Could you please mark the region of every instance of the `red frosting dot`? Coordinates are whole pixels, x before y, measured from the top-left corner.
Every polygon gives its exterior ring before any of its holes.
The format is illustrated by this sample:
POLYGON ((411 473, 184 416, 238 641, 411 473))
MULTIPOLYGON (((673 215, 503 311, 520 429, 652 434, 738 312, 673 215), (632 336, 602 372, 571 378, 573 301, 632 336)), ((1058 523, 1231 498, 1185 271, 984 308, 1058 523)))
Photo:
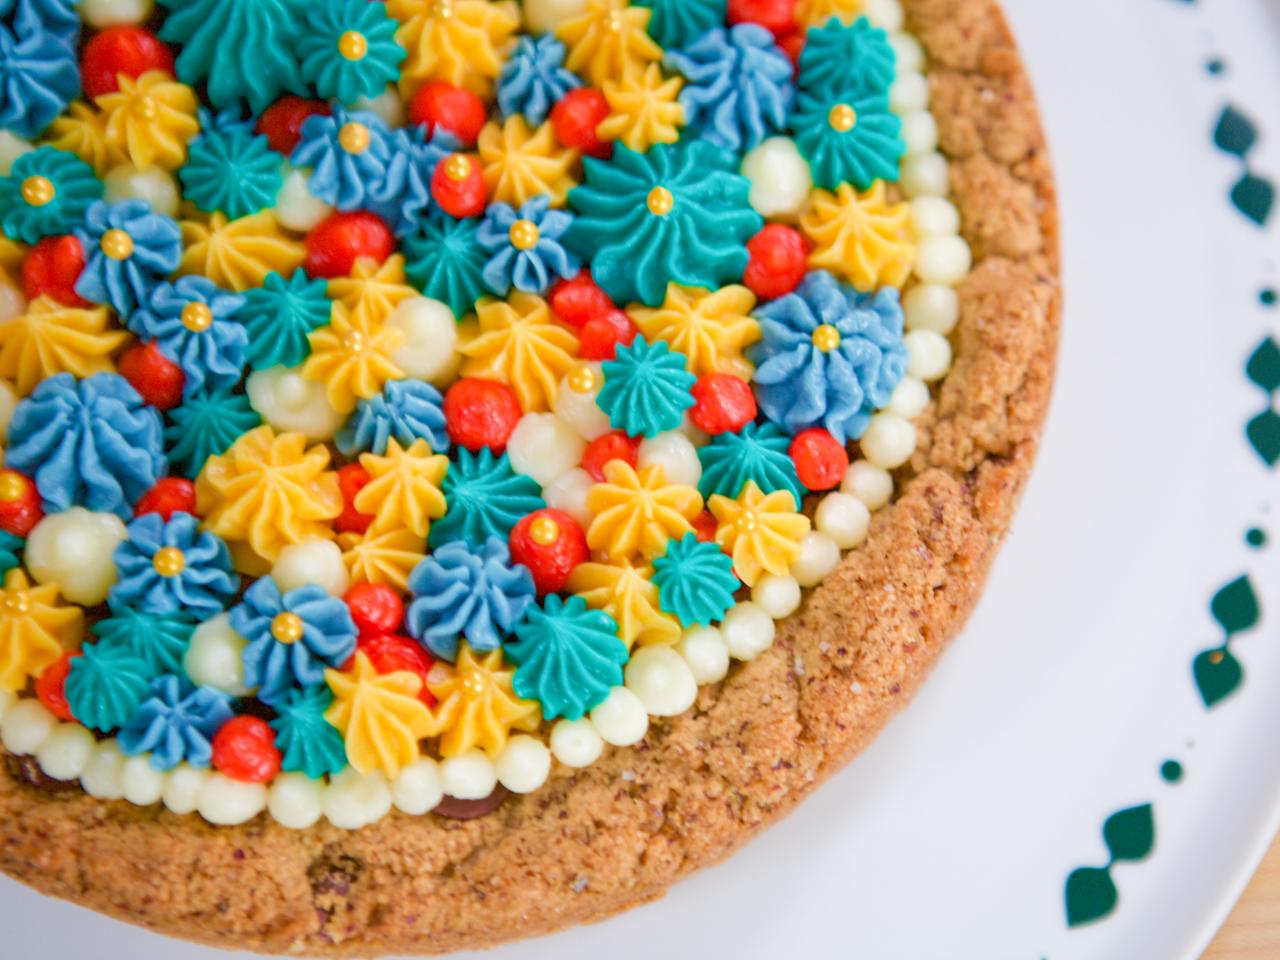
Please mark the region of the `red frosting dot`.
POLYGON ((474 94, 464 89, 445 82, 434 82, 421 87, 410 102, 409 115, 411 123, 424 126, 428 135, 433 134, 437 126, 452 134, 464 145, 469 147, 475 144, 488 118, 484 103, 474 94))
POLYGON ((91 100, 103 94, 118 91, 118 74, 136 78, 149 71, 160 70, 174 77, 174 60, 170 49, 150 31, 142 27, 116 24, 93 35, 85 45, 81 59, 82 85, 85 97, 91 100))
POLYGON ((581 328, 579 354, 583 359, 594 360, 613 360, 619 345, 628 346, 634 341, 640 331, 623 310, 613 309, 589 321, 581 328))
POLYGON ((739 431, 747 424, 753 421, 757 414, 756 400, 750 386, 745 380, 730 374, 717 373, 705 376, 699 379, 691 390, 696 403, 690 412, 690 418, 697 427, 712 435, 739 431))
POLYGON ((849 466, 848 450, 827 431, 816 427, 804 431, 796 436, 790 445, 789 452, 795 464, 800 482, 810 490, 823 491, 834 489, 842 480, 849 466))
POLYGON ((47 237, 39 241, 26 257, 22 265, 22 277, 24 293, 28 300, 33 300, 42 295, 47 295, 65 305, 73 307, 90 307, 90 302, 78 296, 75 291, 75 286, 85 266, 85 256, 80 242, 73 234, 56 237, 47 237))
POLYGON ((691 522, 697 539, 701 542, 714 542, 719 523, 710 511, 704 510, 691 522))
POLYGON ((778 223, 767 226, 747 243, 750 259, 744 278, 745 284, 761 299, 776 299, 794 291, 805 277, 809 253, 808 246, 803 236, 793 228, 778 223))
POLYGON ((36 485, 32 480, 16 470, 4 469, 0 471, 0 529, 17 537, 25 538, 43 516, 41 501, 36 485))
POLYGON ((764 27, 780 39, 799 30, 795 12, 796 0, 728 0, 728 20, 730 24, 753 23, 764 27))
POLYGON ((248 783, 268 783, 281 771, 282 755, 275 745, 275 734, 266 721, 256 716, 237 716, 226 722, 215 735, 212 742, 212 761, 215 768, 230 779, 248 783))
POLYGON ((358 258, 369 258, 381 264, 395 251, 395 238, 383 220, 376 215, 366 211, 334 212, 306 237, 306 257, 303 267, 311 277, 330 279, 349 276, 358 258))
POLYGON ((549 298, 550 305, 557 318, 566 325, 579 329, 592 320, 617 309, 611 298, 597 285, 588 269, 583 269, 574 278, 559 280, 552 288, 549 298))
POLYGON ((179 477, 170 477, 161 479, 139 499, 134 509, 135 517, 147 514, 159 514, 166 522, 171 519, 174 513, 184 513, 195 515, 196 497, 194 484, 189 480, 179 477))
POLYGON ((344 598, 354 621, 361 634, 392 634, 400 627, 404 614, 403 604, 396 592, 384 584, 360 583, 350 588, 344 598))
POLYGON ((45 669, 35 680, 35 692, 40 703, 51 713, 62 721, 71 721, 75 719, 72 713, 65 694, 65 683, 73 660, 79 653, 64 653, 59 659, 45 669))
POLYGON ((641 441, 640 437, 632 438, 619 429, 605 434, 592 441, 587 447, 582 460, 582 467, 598 482, 605 482, 604 465, 615 460, 623 460, 634 468, 637 464, 638 452, 641 441))
POLYGON ((474 453, 487 447, 497 455, 505 451, 508 441, 522 414, 518 399, 510 386, 494 381, 475 379, 462 379, 453 384, 446 393, 443 404, 447 430, 453 442, 474 453))
POLYGON ((354 506, 355 498, 362 488, 370 482, 370 475, 358 462, 341 467, 337 472, 340 491, 343 497, 344 510, 334 522, 335 530, 340 533, 365 534, 374 519, 372 515, 360 513, 354 506))
POLYGON ((185 377, 181 368, 163 355, 155 341, 134 344, 122 354, 117 365, 118 372, 129 382, 145 402, 162 411, 168 411, 178 406, 182 401, 185 377))
POLYGON ((303 124, 312 116, 327 116, 331 114, 331 107, 323 101, 306 99, 291 95, 282 98, 265 110, 257 122, 255 129, 257 133, 266 135, 271 149, 288 157, 301 141, 303 124))
POLYGON ((445 212, 459 219, 481 215, 489 202, 481 165, 472 157, 465 154, 454 154, 439 163, 433 173, 431 184, 432 196, 445 212))
POLYGON ((589 557, 585 535, 579 525, 569 514, 553 509, 545 509, 529 514, 518 523, 510 534, 510 550, 513 561, 530 569, 539 594, 557 593, 565 589, 572 571, 589 557))
MULTIPOLYGON (((410 672, 420 677, 423 682, 418 696, 420 700, 428 706, 434 705, 436 701, 427 686, 427 680, 434 663, 429 653, 413 640, 399 635, 371 633, 360 636, 357 650, 365 654, 376 671, 381 675, 399 672, 410 672)), ((350 669, 350 662, 343 669, 350 669)))
POLYGON ((592 88, 581 88, 570 92, 556 104, 551 113, 551 120, 556 137, 563 146, 579 150, 585 155, 608 160, 613 154, 613 142, 601 140, 597 134, 597 128, 611 113, 608 101, 600 90, 592 88))

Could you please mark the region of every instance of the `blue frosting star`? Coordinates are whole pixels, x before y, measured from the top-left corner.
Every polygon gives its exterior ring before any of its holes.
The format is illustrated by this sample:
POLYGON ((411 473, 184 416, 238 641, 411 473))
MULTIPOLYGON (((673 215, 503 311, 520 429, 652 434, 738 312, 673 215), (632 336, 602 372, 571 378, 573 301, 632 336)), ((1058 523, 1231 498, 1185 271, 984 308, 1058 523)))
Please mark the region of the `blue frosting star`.
POLYGON ((489 205, 475 238, 489 256, 482 275, 486 286, 498 296, 506 297, 513 287, 524 292, 544 294, 556 277, 569 278, 577 275, 582 261, 563 245, 562 239, 573 223, 574 216, 566 211, 550 209, 550 198, 544 194, 529 199, 518 211, 503 202, 489 205), (531 224, 537 233, 529 232, 534 244, 526 248, 517 245, 512 228, 517 224, 531 224))
POLYGON ((145 200, 133 199, 114 204, 98 201, 86 211, 84 227, 75 231, 85 253, 86 265, 76 285, 76 293, 93 303, 110 305, 126 321, 138 305, 146 303, 155 284, 178 269, 182 253, 181 232, 176 220, 153 212, 145 200), (118 260, 102 248, 103 237, 114 231, 119 231, 129 238, 132 248, 128 255, 118 260))
POLYGON ((522 113, 533 127, 541 125, 554 105, 568 93, 581 85, 579 79, 563 66, 566 50, 565 45, 550 32, 536 38, 525 36, 519 40, 502 70, 497 91, 498 106, 504 118, 522 113))
POLYGON ((861 437, 874 411, 888 405, 892 394, 905 375, 908 354, 903 342, 903 316, 896 289, 886 288, 873 295, 862 295, 824 271, 810 273, 795 292, 759 308, 754 315, 761 321, 762 341, 749 351, 749 358, 758 365, 754 378, 760 407, 768 418, 793 435, 813 426, 822 426, 842 443, 861 437), (839 335, 835 349, 823 350, 815 341, 815 330, 832 326, 839 335))
POLYGON ((132 516, 132 506, 168 470, 161 441, 162 421, 158 411, 144 403, 132 386, 118 374, 102 373, 78 382, 70 373, 60 373, 42 382, 16 409, 9 430, 5 465, 35 478, 46 513, 62 512, 77 504, 99 512, 111 512, 128 521, 132 516))
POLYGON ((360 453, 371 452, 379 456, 384 455, 390 438, 394 437, 405 450, 417 439, 426 439, 434 453, 442 453, 448 450, 450 442, 445 425, 442 396, 435 387, 420 380, 389 381, 382 393, 370 399, 360 401, 356 410, 336 439, 337 448, 347 457, 354 457, 360 453))
POLYGON ((397 236, 403 236, 417 227, 420 216, 429 206, 431 198, 430 184, 435 168, 440 161, 455 152, 459 145, 457 139, 439 129, 429 140, 422 128, 395 130, 390 135, 390 153, 382 178, 370 184, 368 209, 381 217, 397 236))
POLYGON ((793 68, 790 59, 776 43, 772 34, 758 24, 744 23, 728 29, 711 29, 686 48, 667 52, 663 63, 682 74, 687 81, 680 95, 688 127, 722 149, 738 152, 752 149, 766 137, 786 129, 787 113, 794 95, 793 68))
POLYGON ((311 193, 321 200, 343 211, 365 209, 375 200, 374 193, 387 181, 388 169, 392 163, 396 138, 386 123, 374 114, 365 112, 350 112, 336 105, 331 116, 313 115, 302 125, 301 138, 290 159, 293 166, 313 169, 308 184, 311 193), (350 124, 359 124, 367 129, 369 136, 367 148, 358 153, 348 152, 341 144, 341 132, 350 124))
POLYGON ((230 625, 249 642, 243 653, 246 685, 261 688, 257 696, 267 704, 278 702, 295 685, 306 686, 323 683, 325 667, 339 667, 355 652, 358 631, 345 603, 312 584, 282 594, 272 577, 262 577, 244 593, 243 602, 230 611, 230 625), (292 614, 302 625, 301 635, 295 640, 282 640, 277 637, 282 614, 292 614))
POLYGON ((114 557, 118 580, 110 592, 111 603, 130 606, 145 614, 162 615, 188 613, 201 620, 206 620, 222 612, 239 587, 239 579, 232 572, 230 554, 225 543, 212 533, 200 530, 196 517, 179 511, 166 522, 159 514, 145 514, 132 521, 127 528, 128 538, 117 546, 114 557), (177 557, 180 562, 175 571, 160 571, 164 560, 177 557))
POLYGON ((185 375, 184 393, 189 395, 199 391, 207 385, 214 389, 234 386, 240 379, 246 361, 248 334, 245 327, 236 320, 236 314, 245 303, 244 296, 222 290, 205 277, 185 276, 172 283, 164 282, 156 286, 145 304, 132 314, 126 326, 143 340, 154 340, 163 354, 181 367, 185 375))
POLYGON ((149 699, 143 702, 119 734, 118 743, 123 753, 132 756, 150 752, 150 765, 160 772, 171 770, 184 760, 194 768, 208 768, 212 758, 212 737, 233 715, 227 695, 208 687, 193 687, 185 677, 167 674, 152 681, 149 699))
MULTIPOLYGON (((74 48, 65 36, 48 31, 29 14, 30 23, 17 23, 17 35, 0 23, 0 128, 28 138, 38 137, 80 92, 80 70, 74 48)), ((22 10, 35 10, 34 4, 24 4, 22 10)))
POLYGON ((479 550, 457 541, 446 544, 420 562, 410 576, 409 587, 415 598, 408 609, 409 631, 436 656, 451 662, 456 660, 460 637, 465 636, 471 647, 478 651, 491 651, 501 646, 502 634, 511 632, 535 598, 537 592, 529 569, 512 563, 507 543, 491 536, 479 550))
POLYGON ((78 40, 81 27, 81 18, 77 7, 80 0, 9 0, 0 0, 0 16, 12 15, 12 21, 20 35, 39 30, 52 35, 73 46, 78 40))

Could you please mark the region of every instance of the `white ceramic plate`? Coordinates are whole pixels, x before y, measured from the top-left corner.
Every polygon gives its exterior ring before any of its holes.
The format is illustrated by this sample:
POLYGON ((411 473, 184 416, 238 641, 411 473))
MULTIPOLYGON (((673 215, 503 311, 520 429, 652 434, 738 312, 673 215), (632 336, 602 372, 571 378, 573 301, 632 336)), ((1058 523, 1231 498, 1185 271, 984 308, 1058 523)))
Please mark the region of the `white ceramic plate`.
MULTIPOLYGON (((1280 338, 1280 311, 1259 301, 1260 291, 1280 285, 1280 213, 1260 227, 1232 205, 1228 196, 1247 169, 1260 178, 1280 176, 1280 7, 1267 0, 1077 0, 1070 4, 1006 0, 1036 81, 1060 176, 1069 301, 1058 391, 1040 466, 979 612, 919 697, 868 752, 792 817, 727 863, 679 886, 667 899, 606 923, 487 954, 493 960, 805 955, 880 960, 1197 958, 1237 897, 1280 822, 1280 628, 1280 548, 1248 545, 1247 530, 1280 539, 1277 475, 1246 439, 1246 424, 1277 401, 1245 375, 1246 361, 1269 336, 1280 338), (1209 606, 1217 590, 1234 583, 1218 606, 1227 621, 1250 622, 1244 575, 1261 609, 1255 624, 1230 639, 1244 678, 1232 694, 1208 709, 1193 679, 1192 661, 1225 640, 1209 606), (1213 131, 1228 104, 1253 121, 1257 140, 1239 157, 1213 146, 1213 131), (1103 822, 1123 809, 1136 811, 1113 822, 1115 906, 1100 872, 1076 874, 1069 918, 1065 882, 1075 870, 1109 865, 1103 822), (1170 759, 1184 770, 1176 784, 1161 775, 1170 759)), ((227 955, 175 943, 34 894, 8 881, 0 882, 0 929, 6 958, 101 956, 187 960, 227 955)), ((1221 686, 1232 661, 1206 662, 1221 686)))

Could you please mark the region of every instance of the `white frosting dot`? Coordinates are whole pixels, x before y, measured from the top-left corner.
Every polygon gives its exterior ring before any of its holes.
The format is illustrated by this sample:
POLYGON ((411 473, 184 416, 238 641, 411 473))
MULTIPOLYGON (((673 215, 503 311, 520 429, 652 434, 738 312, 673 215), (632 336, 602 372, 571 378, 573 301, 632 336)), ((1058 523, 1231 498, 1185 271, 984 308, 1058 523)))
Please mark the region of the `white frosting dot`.
POLYGON ((772 619, 781 620, 798 610, 802 597, 801 586, 793 576, 781 576, 773 574, 764 574, 757 581, 752 590, 752 601, 767 613, 772 619))
POLYGON ((198 793, 196 811, 209 823, 220 826, 232 826, 245 823, 254 818, 266 808, 267 790, 264 784, 236 781, 214 770, 203 784, 198 793))
POLYGON ((565 21, 579 16, 587 10, 589 0, 524 0, 522 5, 525 23, 530 32, 536 34, 552 31, 565 21))
POLYGON ((9 710, 0 724, 0 740, 11 753, 18 755, 35 755, 54 732, 58 725, 58 719, 35 698, 20 701, 9 710))
POLYGON ((898 114, 925 109, 929 101, 929 89, 926 77, 918 72, 905 73, 900 71, 890 90, 890 108, 898 114))
POLYGON ((685 631, 676 649, 688 665, 697 684, 701 685, 706 684, 717 683, 725 678, 729 670, 730 660, 728 649, 720 630, 714 627, 695 627, 685 631))
POLYGON ((135 806, 148 806, 161 802, 166 778, 166 774, 151 767, 149 755, 139 755, 126 758, 121 769, 121 783, 123 798, 135 806))
POLYGON ((317 823, 323 815, 323 797, 325 785, 322 781, 314 780, 299 772, 281 773, 270 785, 267 798, 267 809, 274 820, 289 829, 301 830, 307 829, 317 823))
POLYGON ((841 557, 840 548, 830 536, 816 531, 810 531, 801 541, 799 555, 792 566, 791 573, 802 587, 809 588, 815 587, 839 566, 841 557))
POLYGON ((887 504, 892 496, 894 487, 893 477, 886 470, 865 460, 859 460, 852 463, 841 485, 841 492, 853 495, 874 512, 887 504))
POLYGON ((143 200, 157 213, 177 219, 180 211, 181 196, 177 182, 171 173, 158 166, 152 166, 141 170, 129 164, 124 164, 113 169, 103 178, 104 198, 109 204, 134 199, 143 200))
POLYGON ((232 628, 227 614, 221 614, 197 626, 194 632, 184 659, 184 668, 192 682, 198 686, 207 686, 235 697, 243 697, 251 692, 244 682, 243 652, 248 642, 232 628))
POLYGON ((551 751, 542 741, 526 735, 518 735, 510 739, 494 765, 498 781, 512 793, 527 794, 539 789, 547 780, 551 769, 551 751))
POLYGON ((664 646, 649 646, 634 651, 624 673, 626 686, 638 697, 651 715, 661 717, 677 716, 692 707, 697 695, 697 683, 690 667, 675 650, 664 646))
POLYGON ((904 340, 909 355, 908 370, 908 378, 917 378, 921 381, 934 382, 942 379, 950 371, 952 363, 952 348, 946 337, 939 333, 929 330, 916 330, 907 333, 904 340))
POLYGON ((905 158, 901 167, 900 184, 908 199, 928 195, 942 197, 948 195, 950 184, 950 170, 946 159, 941 153, 931 152, 905 158))
POLYGON ((581 435, 560 417, 549 413, 530 413, 521 418, 508 441, 507 452, 512 468, 515 472, 529 476, 545 488, 580 464, 587 445, 581 435))
POLYGON ((0 688, 0 723, 2 723, 4 718, 12 707, 19 701, 16 693, 6 689, 0 688))
POLYGON ((649 725, 649 714, 636 694, 622 685, 612 689, 606 699, 590 713, 591 724, 601 740, 613 746, 626 747, 641 742, 647 733, 649 725))
POLYGON ((81 786, 87 794, 98 799, 109 800, 121 799, 123 795, 123 783, 122 774, 125 758, 116 741, 112 739, 97 743, 80 777, 81 786))
POLYGON ((939 236, 949 236, 958 234, 961 226, 960 214, 954 204, 948 199, 941 197, 928 196, 915 198, 910 203, 912 222, 918 237, 939 236))
POLYGON ((391 789, 384 775, 379 772, 364 775, 350 767, 331 778, 323 793, 322 802, 323 813, 332 825, 340 829, 355 830, 373 824, 389 813, 392 807, 391 789))
POLYGON ((926 108, 907 112, 901 117, 902 123, 901 135, 906 147, 906 155, 911 156, 924 154, 937 150, 939 134, 936 120, 926 108))
POLYGON ((374 97, 360 96, 349 107, 354 111, 371 113, 383 120, 389 127, 398 128, 405 126, 407 119, 406 108, 396 89, 389 85, 383 92, 374 97))
POLYGON ((124 24, 128 25, 141 24, 149 18, 154 8, 153 0, 80 0, 78 12, 87 25, 100 29, 114 25, 124 24))
POLYGON ((891 412, 912 420, 922 413, 927 407, 931 398, 929 387, 920 379, 914 376, 908 376, 903 379, 895 390, 886 409, 891 412))
POLYGON ((756 603, 748 601, 736 604, 727 614, 720 627, 731 656, 736 660, 751 661, 772 646, 776 631, 776 625, 772 617, 756 603))
POLYGON ((13 164, 21 156, 34 150, 34 146, 28 141, 6 130, 0 130, 0 176, 6 177, 10 176, 13 164))
POLYGON ((591 389, 583 391, 576 390, 569 384, 573 371, 561 379, 552 407, 553 412, 567 423, 588 442, 608 433, 612 429, 608 415, 598 406, 597 399, 603 380, 602 365, 598 362, 583 362, 582 367, 591 370, 594 375, 594 384, 591 389))
POLYGON ((298 370, 278 366, 250 374, 245 385, 252 406, 266 422, 278 432, 299 432, 314 440, 327 440, 332 438, 345 423, 346 417, 334 409, 329 402, 324 383, 303 378, 298 370))
POLYGON ((756 212, 767 219, 778 220, 795 220, 808 202, 813 183, 809 165, 794 141, 786 137, 774 137, 764 141, 748 153, 742 163, 741 172, 750 182, 749 202, 756 212))
POLYGON ((898 30, 889 34, 889 41, 895 53, 895 64, 899 77, 905 74, 922 76, 925 68, 925 52, 920 42, 914 35, 898 30))
POLYGON ((409 815, 418 816, 425 814, 439 805, 445 795, 439 765, 433 758, 423 757, 401 770, 391 785, 393 803, 396 808, 409 815))
POLYGON ((871 517, 870 509, 858 498, 848 493, 834 492, 823 497, 815 513, 814 522, 818 531, 832 540, 841 549, 848 550, 856 547, 866 540, 871 517))
POLYGON ((689 438, 676 430, 642 441, 639 448, 637 462, 640 469, 656 464, 662 466, 667 484, 696 487, 702 476, 702 466, 697 449, 689 438))
POLYGON ((871 422, 860 441, 861 450, 868 461, 884 469, 891 470, 901 466, 911 457, 916 445, 916 433, 913 424, 908 420, 893 413, 881 412, 872 416, 871 422))
POLYGON ((0 323, 8 323, 21 317, 26 313, 28 304, 22 290, 12 284, 0 282, 0 323))
POLYGON ((69 781, 79 778, 93 754, 96 742, 91 732, 78 723, 62 723, 54 730, 41 746, 36 757, 41 769, 47 776, 60 781, 69 781))
POLYGON ((11 381, 4 379, 0 379, 0 443, 6 443, 8 439, 8 430, 19 399, 15 387, 11 381))
POLYGON ((460 755, 444 759, 440 764, 441 782, 446 795, 461 800, 481 800, 490 796, 498 784, 497 773, 494 764, 482 750, 472 750, 460 755))
POLYGON ((584 469, 576 468, 562 475, 543 491, 543 498, 549 508, 561 510, 573 518, 584 530, 589 527, 593 516, 587 505, 588 494, 596 482, 584 469))
POLYGON ((196 769, 184 763, 168 772, 161 798, 164 806, 173 813, 180 815, 187 815, 195 812, 199 802, 200 792, 212 773, 208 770, 196 769))
POLYGON ((318 198, 310 191, 307 171, 293 168, 286 164, 283 184, 277 196, 274 212, 277 221, 286 228, 301 233, 309 233, 321 224, 334 212, 334 208, 318 198))
POLYGON ((972 265, 972 255, 967 243, 961 236, 945 236, 927 237, 918 242, 915 266, 915 274, 923 283, 934 283, 952 286, 959 284, 968 274, 972 265))
POLYGON ((445 303, 426 297, 414 297, 401 302, 386 320, 386 326, 402 331, 405 341, 392 355, 393 362, 403 370, 407 377, 424 380, 443 388, 453 379, 460 364, 461 357, 457 350, 457 319, 445 303))
POLYGON ((124 523, 115 514, 91 512, 81 507, 74 507, 66 511, 46 516, 33 528, 26 542, 24 560, 30 574, 40 584, 55 583, 65 599, 83 606, 94 606, 103 602, 116 581, 114 554, 117 546, 128 537, 124 523))
POLYGON ((573 768, 584 768, 595 762, 603 752, 604 740, 590 720, 584 718, 574 721, 561 719, 553 726, 549 741, 551 750, 556 759, 566 766, 573 768))
POLYGON ((299 544, 291 544, 282 549, 271 571, 271 576, 282 593, 310 585, 318 585, 331 595, 340 597, 346 592, 350 584, 349 572, 343 560, 341 548, 333 541, 316 539, 299 544))
POLYGON ((959 293, 952 287, 939 284, 918 284, 906 293, 903 299, 906 330, 928 329, 947 336, 954 329, 959 319, 959 293))
POLYGON ((873 26, 892 32, 901 30, 904 22, 904 15, 902 7, 897 0, 866 0, 863 12, 873 26))

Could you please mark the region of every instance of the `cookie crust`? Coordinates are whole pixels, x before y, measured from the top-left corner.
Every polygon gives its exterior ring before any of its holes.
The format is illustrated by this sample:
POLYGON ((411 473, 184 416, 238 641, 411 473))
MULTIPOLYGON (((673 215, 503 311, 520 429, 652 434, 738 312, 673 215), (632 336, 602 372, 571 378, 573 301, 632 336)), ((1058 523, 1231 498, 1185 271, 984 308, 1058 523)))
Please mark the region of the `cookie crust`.
POLYGON ((659 897, 679 878, 722 859, 789 811, 867 745, 916 690, 975 604, 1032 465, 1052 387, 1061 307, 1055 189, 1033 93, 996 0, 903 0, 909 27, 930 53, 932 102, 975 267, 962 287, 955 366, 918 424, 920 447, 898 477, 901 496, 874 517, 870 536, 784 625, 772 649, 700 694, 694 710, 671 721, 656 720, 638 748, 612 750, 584 772, 558 768, 544 789, 470 822, 395 814, 354 834, 323 824, 299 834, 263 818, 239 828, 214 828, 193 817, 33 788, 18 775, 19 764, 0 764, 0 870, 42 891, 167 934, 227 947, 312 956, 444 953, 527 937, 594 920, 659 897))

